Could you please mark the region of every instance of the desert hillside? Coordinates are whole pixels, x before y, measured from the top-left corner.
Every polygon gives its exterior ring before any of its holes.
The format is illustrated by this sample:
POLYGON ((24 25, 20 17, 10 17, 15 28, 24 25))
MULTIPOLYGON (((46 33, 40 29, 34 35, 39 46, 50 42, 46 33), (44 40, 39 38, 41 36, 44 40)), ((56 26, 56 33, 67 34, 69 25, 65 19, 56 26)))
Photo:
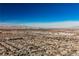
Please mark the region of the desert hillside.
POLYGON ((64 56, 70 56, 77 55, 75 56, 79 55, 79 30, 77 29, 72 29, 74 30, 70 29, 71 30, 67 29, 56 29, 46 30, 42 29, 44 30, 40 29, 42 30, 37 29, 35 30, 30 29, 26 30, 28 29, 21 27, 23 28, 19 27, 20 28, 14 27, 0 27, 0 54, 1 56, 5 55, 4 56, 8 55, 9 57, 9 55, 12 56, 10 55, 17 56, 47 56, 45 55, 50 56, 55 56, 59 55, 64 56), (9 30, 6 30, 7 29, 9 30))

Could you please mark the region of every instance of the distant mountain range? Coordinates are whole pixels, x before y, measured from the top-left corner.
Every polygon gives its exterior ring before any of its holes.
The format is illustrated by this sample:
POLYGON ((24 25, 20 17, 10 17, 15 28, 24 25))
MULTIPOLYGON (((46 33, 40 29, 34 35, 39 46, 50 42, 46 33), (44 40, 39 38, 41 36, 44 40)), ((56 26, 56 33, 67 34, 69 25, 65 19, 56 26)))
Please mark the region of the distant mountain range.
POLYGON ((42 28, 37 27, 25 26, 16 26, 18 25, 14 26, 10 25, 12 26, 8 25, 10 26, 6 25, 0 25, 0 29, 44 29, 42 28))
POLYGON ((2 26, 1 24, 0 29, 28 29, 32 27, 22 26, 8 26, 4 25, 2 26))
POLYGON ((0 29, 79 29, 79 26, 75 26, 66 28, 60 28, 62 27, 58 28, 44 28, 38 27, 26 26, 14 26, 10 25, 12 26, 8 25, 10 26, 6 25, 0 25, 0 29))
POLYGON ((0 29, 79 29, 79 26, 72 27, 68 28, 41 28, 37 27, 25 26, 12 26, 2 25, 4 26, 0 25, 0 29))

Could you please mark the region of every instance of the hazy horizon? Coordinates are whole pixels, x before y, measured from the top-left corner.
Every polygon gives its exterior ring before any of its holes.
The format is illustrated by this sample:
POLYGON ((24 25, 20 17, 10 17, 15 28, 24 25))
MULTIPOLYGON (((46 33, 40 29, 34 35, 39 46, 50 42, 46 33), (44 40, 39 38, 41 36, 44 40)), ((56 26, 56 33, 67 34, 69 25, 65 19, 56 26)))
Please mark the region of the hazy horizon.
POLYGON ((44 28, 77 28, 75 27, 79 26, 79 21, 64 21, 60 22, 52 22, 42 23, 38 22, 40 23, 26 23, 28 24, 24 23, 21 23, 17 24, 13 23, 0 23, 0 26, 26 26, 31 27, 44 28))

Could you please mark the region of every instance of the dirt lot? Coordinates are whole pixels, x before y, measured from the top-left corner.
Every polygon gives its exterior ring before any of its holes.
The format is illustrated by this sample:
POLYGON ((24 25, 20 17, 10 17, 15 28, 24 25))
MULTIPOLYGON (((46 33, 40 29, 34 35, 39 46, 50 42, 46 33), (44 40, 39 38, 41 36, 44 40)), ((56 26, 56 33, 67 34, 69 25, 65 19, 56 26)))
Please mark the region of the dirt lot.
POLYGON ((1 28, 0 33, 0 55, 3 56, 60 56, 58 55, 63 56, 71 56, 75 55, 75 56, 79 55, 79 30, 64 30, 66 29, 60 30, 54 30, 56 29, 52 30, 44 30, 46 31, 42 30, 2 30, 1 28))

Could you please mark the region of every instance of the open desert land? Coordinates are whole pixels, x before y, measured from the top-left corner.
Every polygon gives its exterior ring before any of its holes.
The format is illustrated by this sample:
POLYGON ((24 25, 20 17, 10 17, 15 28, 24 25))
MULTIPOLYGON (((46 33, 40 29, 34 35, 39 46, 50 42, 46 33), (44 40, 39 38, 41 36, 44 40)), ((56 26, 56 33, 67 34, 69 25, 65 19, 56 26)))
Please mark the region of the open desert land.
POLYGON ((60 56, 58 55, 63 56, 71 56, 75 55, 75 56, 79 55, 79 30, 77 29, 46 29, 48 30, 42 29, 13 29, 9 28, 5 27, 7 28, 0 28, 0 55, 3 56, 60 56))

